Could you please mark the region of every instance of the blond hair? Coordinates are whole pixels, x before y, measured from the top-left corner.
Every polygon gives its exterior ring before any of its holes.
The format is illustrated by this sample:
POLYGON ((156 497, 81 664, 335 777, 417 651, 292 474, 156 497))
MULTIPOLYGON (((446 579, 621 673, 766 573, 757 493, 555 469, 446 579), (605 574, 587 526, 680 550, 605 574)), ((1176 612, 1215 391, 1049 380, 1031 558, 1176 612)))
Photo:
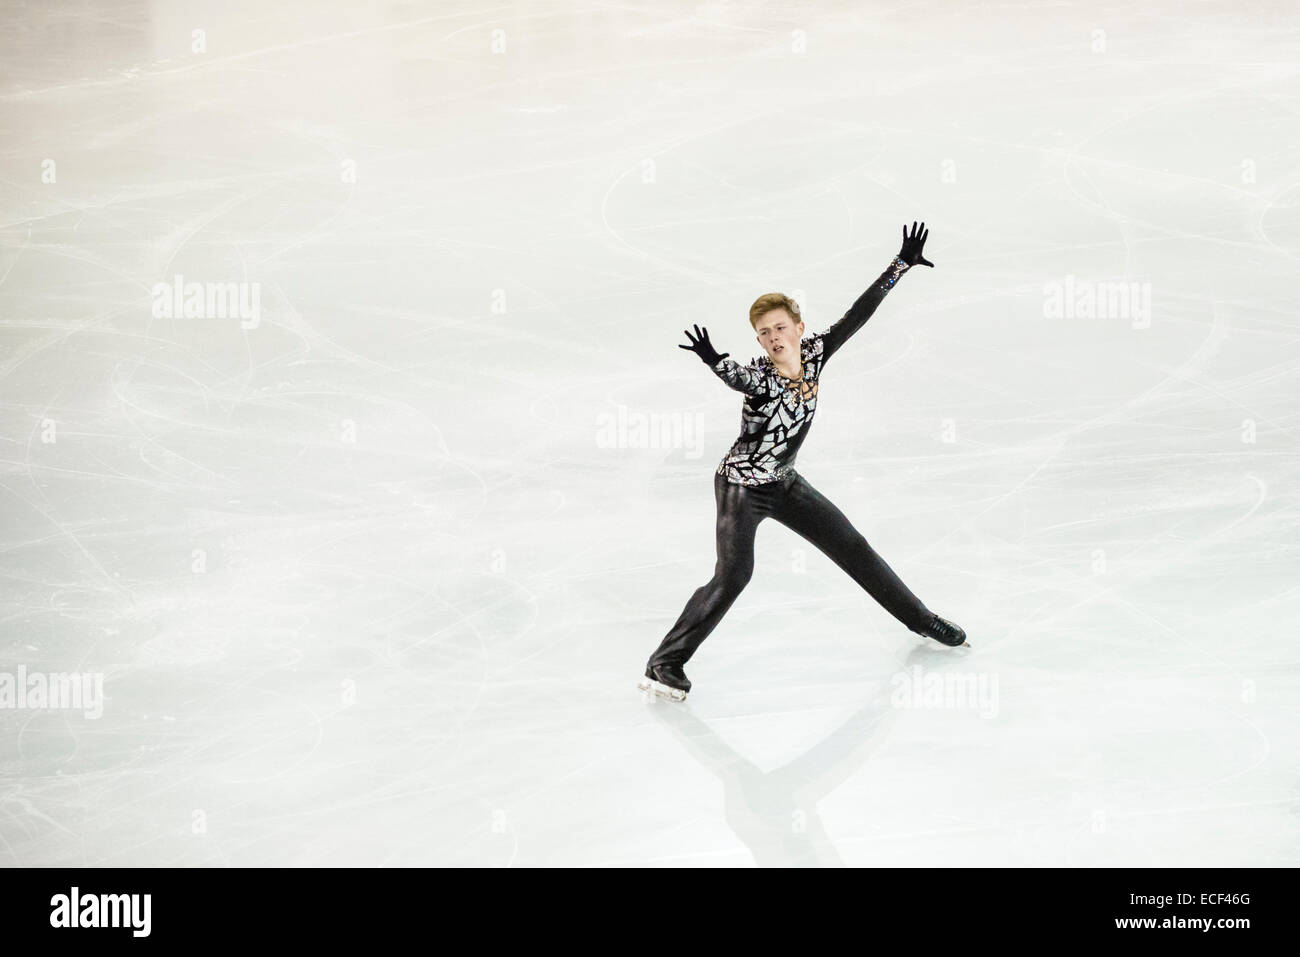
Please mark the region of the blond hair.
POLYGON ((749 309, 749 318, 752 326, 756 329, 758 320, 766 313, 776 309, 784 308, 789 312, 795 323, 802 321, 799 304, 787 295, 776 292, 761 295, 749 309))

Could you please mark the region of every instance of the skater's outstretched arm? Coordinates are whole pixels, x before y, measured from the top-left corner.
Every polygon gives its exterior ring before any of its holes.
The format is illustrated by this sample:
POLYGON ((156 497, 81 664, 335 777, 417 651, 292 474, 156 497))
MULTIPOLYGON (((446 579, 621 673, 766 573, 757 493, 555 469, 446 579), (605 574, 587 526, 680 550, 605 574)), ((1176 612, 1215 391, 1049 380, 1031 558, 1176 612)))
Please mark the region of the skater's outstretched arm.
POLYGON ((732 389, 751 395, 763 394, 767 388, 766 378, 756 370, 742 366, 738 363, 728 358, 729 353, 718 354, 709 341, 707 328, 701 329, 700 325, 694 325, 695 336, 688 330, 683 330, 691 344, 679 344, 679 348, 695 352, 716 375, 732 389))
POLYGON ((933 267, 933 263, 924 258, 922 249, 929 232, 923 223, 914 222, 910 236, 907 227, 903 225, 903 243, 899 253, 894 257, 889 266, 859 297, 841 319, 837 320, 822 336, 823 346, 823 364, 856 332, 865 324, 901 275, 914 265, 925 265, 933 267))

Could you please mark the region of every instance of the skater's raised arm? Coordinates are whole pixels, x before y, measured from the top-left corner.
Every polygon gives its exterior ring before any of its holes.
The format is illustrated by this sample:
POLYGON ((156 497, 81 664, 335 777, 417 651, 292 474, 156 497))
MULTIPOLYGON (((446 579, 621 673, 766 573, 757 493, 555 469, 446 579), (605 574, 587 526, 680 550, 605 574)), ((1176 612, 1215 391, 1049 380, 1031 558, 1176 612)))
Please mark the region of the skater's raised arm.
POLYGON ((679 348, 695 352, 724 383, 734 390, 753 395, 763 392, 765 388, 765 379, 753 371, 728 358, 729 353, 718 354, 709 341, 707 328, 701 329, 700 325, 694 325, 695 336, 688 330, 683 330, 691 344, 679 344, 679 348))
POLYGON ((837 320, 822 336, 823 346, 823 364, 856 332, 864 325, 902 274, 915 265, 925 265, 933 267, 933 263, 924 258, 923 249, 928 233, 924 223, 914 222, 910 236, 907 227, 903 225, 903 242, 900 250, 883 273, 862 293, 841 319, 837 320))

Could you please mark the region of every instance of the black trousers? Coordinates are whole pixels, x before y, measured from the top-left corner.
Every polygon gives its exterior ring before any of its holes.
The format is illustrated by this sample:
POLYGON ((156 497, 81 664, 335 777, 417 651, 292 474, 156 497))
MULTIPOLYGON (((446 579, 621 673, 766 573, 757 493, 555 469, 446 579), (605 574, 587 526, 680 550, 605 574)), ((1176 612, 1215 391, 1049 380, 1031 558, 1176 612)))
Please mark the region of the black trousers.
POLYGON ((714 485, 717 508, 716 533, 717 558, 713 578, 694 592, 679 617, 647 664, 685 664, 723 617, 753 575, 755 533, 760 522, 769 516, 794 531, 825 553, 909 630, 922 629, 932 614, 835 506, 795 471, 785 479, 760 486, 746 486, 727 481, 722 474, 715 473, 714 485))

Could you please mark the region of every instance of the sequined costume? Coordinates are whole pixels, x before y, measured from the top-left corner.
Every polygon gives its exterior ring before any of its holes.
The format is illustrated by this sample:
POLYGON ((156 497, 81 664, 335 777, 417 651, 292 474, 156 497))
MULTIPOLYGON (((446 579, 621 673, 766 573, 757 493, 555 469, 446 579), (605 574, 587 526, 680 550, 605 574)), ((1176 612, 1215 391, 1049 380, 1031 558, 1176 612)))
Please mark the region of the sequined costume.
POLYGON ((709 367, 732 388, 745 393, 742 433, 714 472, 714 490, 717 509, 716 538, 717 559, 713 578, 694 592, 681 614, 649 660, 647 668, 685 664, 726 613, 753 575, 755 530, 764 518, 772 517, 823 551, 908 629, 918 633, 930 626, 934 614, 916 597, 840 511, 793 468, 795 456, 808 431, 816 407, 818 383, 826 362, 867 320, 909 265, 896 256, 884 273, 858 298, 845 315, 822 333, 803 339, 800 346, 804 371, 802 384, 782 377, 767 355, 744 366, 724 357, 709 367))
POLYGON ((801 340, 801 359, 804 371, 801 384, 785 378, 766 354, 744 366, 726 357, 711 368, 731 388, 746 395, 742 407, 741 433, 715 470, 730 482, 753 487, 787 478, 793 471, 795 457, 805 438, 816 410, 818 383, 825 362, 865 323, 892 287, 910 267, 896 256, 884 273, 858 298, 845 315, 824 332, 801 340))

